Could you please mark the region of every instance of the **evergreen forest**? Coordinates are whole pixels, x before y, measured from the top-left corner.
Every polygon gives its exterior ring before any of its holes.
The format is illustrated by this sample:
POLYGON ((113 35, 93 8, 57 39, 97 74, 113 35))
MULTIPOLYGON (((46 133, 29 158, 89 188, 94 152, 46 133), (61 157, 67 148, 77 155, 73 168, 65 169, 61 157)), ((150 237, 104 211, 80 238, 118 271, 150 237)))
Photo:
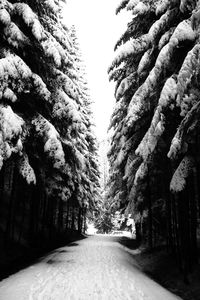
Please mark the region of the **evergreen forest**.
POLYGON ((74 231, 84 232, 86 224, 86 211, 92 212, 95 208, 99 192, 99 175, 97 155, 97 142, 93 132, 93 119, 90 105, 91 101, 88 88, 84 64, 76 35, 76 27, 66 28, 61 15, 62 1, 10 1, 2 0, 0 4, 0 82, 0 226, 0 233, 2 261, 6 260, 7 256, 12 257, 13 248, 19 246, 23 248, 47 248, 68 239, 74 231))
MULTIPOLYGON (((69 0, 0 0, 0 207, 0 280, 16 271, 14 267, 39 257, 49 251, 81 239, 86 243, 89 235, 87 230, 92 223, 96 231, 92 238, 100 236, 100 244, 97 253, 104 258, 96 258, 89 247, 80 256, 90 252, 89 263, 95 268, 95 259, 103 262, 110 250, 104 254, 103 250, 110 237, 115 242, 126 243, 140 253, 153 253, 162 249, 168 256, 173 258, 184 284, 189 285, 192 272, 198 268, 200 240, 200 47, 200 0, 116 0, 116 15, 128 12, 126 29, 117 40, 113 50, 113 57, 106 74, 108 81, 114 82, 113 94, 115 101, 107 136, 104 141, 99 141, 95 133, 95 122, 92 105, 95 100, 91 97, 87 71, 76 26, 67 26, 63 14, 63 10, 69 0), (125 232, 131 233, 131 237, 112 237, 125 232)), ((60 300, 66 298, 38 296, 32 299, 47 299, 60 300)), ((140 295, 136 288, 136 300, 148 299, 140 295)), ((97 299, 131 299, 113 297, 104 298, 97 299)), ((118 266, 112 256, 113 269, 118 266)), ((119 271, 124 274, 120 266, 110 276, 119 271)), ((88 270, 83 269, 83 274, 91 274, 88 270)), ((74 299, 84 299, 77 294, 74 299)), ((187 300, 199 300, 188 296, 187 300)), ((173 298, 161 296, 166 300, 173 298)))
POLYGON ((110 127, 112 131, 111 146, 108 154, 110 163, 110 175, 108 185, 108 200, 112 209, 120 209, 127 214, 132 214, 136 224, 136 235, 139 242, 145 244, 148 249, 161 245, 166 245, 166 249, 176 257, 177 262, 187 281, 187 276, 198 262, 198 244, 200 220, 200 158, 199 154, 200 144, 199 134, 200 90, 199 81, 200 77, 200 2, 191 0, 155 1, 123 0, 116 9, 116 15, 123 9, 132 10, 133 18, 127 25, 127 29, 117 41, 115 47, 115 56, 108 69, 109 79, 114 80, 116 84, 115 92, 116 104, 112 117, 110 127))

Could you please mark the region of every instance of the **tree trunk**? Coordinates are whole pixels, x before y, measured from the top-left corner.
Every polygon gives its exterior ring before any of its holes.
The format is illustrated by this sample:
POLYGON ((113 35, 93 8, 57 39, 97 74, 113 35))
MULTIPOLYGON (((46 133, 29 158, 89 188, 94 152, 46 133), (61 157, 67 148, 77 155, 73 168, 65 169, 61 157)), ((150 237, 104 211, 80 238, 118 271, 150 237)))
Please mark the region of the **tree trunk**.
POLYGON ((71 229, 74 230, 75 222, 75 215, 74 206, 72 206, 72 218, 71 225, 71 229))
POLYGON ((32 190, 31 187, 26 187, 26 192, 24 196, 22 197, 21 198, 22 204, 21 215, 21 219, 19 227, 18 243, 19 242, 20 244, 23 235, 24 229, 24 224, 26 213, 26 202, 29 202, 30 201, 31 193, 32 190))
POLYGON ((86 209, 84 206, 83 211, 83 233, 85 233, 87 228, 85 227, 87 227, 86 224, 86 209))
POLYGON ((136 241, 137 239, 138 244, 140 244, 142 239, 141 234, 141 224, 139 223, 135 223, 136 237, 136 241))
POLYGON ((55 201, 54 197, 50 197, 49 202, 49 213, 48 211, 49 219, 49 241, 51 242, 53 240, 54 236, 54 232, 55 216, 55 201))
POLYGON ((62 232, 63 228, 63 202, 60 198, 59 201, 59 208, 58 219, 58 223, 59 231, 62 232))
POLYGON ((65 224, 65 229, 66 231, 69 227, 69 204, 67 201, 67 212, 65 224))
POLYGON ((172 202, 171 204, 172 200, 170 195, 169 194, 169 198, 166 199, 167 216, 167 246, 168 252, 171 248, 172 250, 173 251, 174 251, 174 247, 172 235, 172 202))
POLYGON ((191 252, 192 264, 194 264, 198 263, 198 255, 197 236, 197 214, 198 198, 199 194, 198 196, 197 179, 196 168, 194 168, 193 171, 193 173, 190 179, 191 191, 189 194, 190 198, 191 216, 190 220, 191 228, 191 252))
POLYGON ((83 208, 79 207, 78 218, 78 232, 81 233, 82 231, 82 209, 83 208))
POLYGON ((12 161, 11 164, 8 168, 9 176, 9 186, 7 187, 10 191, 11 188, 11 192, 9 192, 9 201, 8 214, 6 228, 6 242, 10 241, 13 224, 14 214, 15 213, 14 208, 15 201, 16 187, 16 179, 17 177, 15 164, 12 161))
POLYGON ((4 187, 5 171, 5 168, 3 164, 1 171, 0 172, 0 203, 3 201, 4 187))
POLYGON ((189 282, 188 278, 190 263, 190 245, 189 226, 189 221, 188 208, 189 210, 188 203, 188 198, 187 185, 185 191, 180 192, 179 199, 179 218, 180 228, 181 248, 183 261, 183 268, 184 282, 187 284, 189 282))
POLYGON ((35 238, 36 240, 38 232, 38 227, 39 217, 38 219, 39 211, 39 204, 40 198, 39 189, 37 185, 35 186, 33 186, 31 198, 30 213, 30 220, 29 231, 29 235, 31 243, 35 243, 36 242, 35 238))
POLYGON ((152 201, 151 197, 150 182, 149 175, 147 178, 147 193, 148 201, 147 199, 148 203, 148 246, 151 251, 153 247, 153 232, 152 215, 152 201))
POLYGON ((180 228, 179 217, 178 218, 179 214, 178 206, 179 200, 179 195, 174 195, 173 204, 173 219, 174 223, 173 227, 174 235, 174 242, 176 254, 176 256, 178 263, 179 269, 182 270, 182 255, 180 239, 180 231, 179 226, 180 228))
POLYGON ((46 232, 47 218, 48 202, 48 198, 45 192, 44 193, 43 200, 41 210, 41 232, 43 239, 44 243, 45 241, 46 237, 45 230, 46 232))

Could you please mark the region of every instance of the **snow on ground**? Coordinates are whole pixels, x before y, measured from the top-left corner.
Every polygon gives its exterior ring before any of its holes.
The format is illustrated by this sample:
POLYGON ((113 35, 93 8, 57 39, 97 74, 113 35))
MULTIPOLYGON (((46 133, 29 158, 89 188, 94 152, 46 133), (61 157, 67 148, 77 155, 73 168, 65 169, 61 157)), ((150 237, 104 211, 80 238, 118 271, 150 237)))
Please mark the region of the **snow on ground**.
POLYGON ((0 300, 82 300, 86 300, 90 299, 95 300, 110 300, 114 299, 125 300, 171 300, 180 299, 163 288, 145 275, 138 269, 137 265, 129 253, 124 250, 123 246, 117 243, 117 238, 109 236, 102 236, 95 235, 67 246, 58 249, 52 252, 43 258, 37 263, 3 280, 0 284, 0 300))

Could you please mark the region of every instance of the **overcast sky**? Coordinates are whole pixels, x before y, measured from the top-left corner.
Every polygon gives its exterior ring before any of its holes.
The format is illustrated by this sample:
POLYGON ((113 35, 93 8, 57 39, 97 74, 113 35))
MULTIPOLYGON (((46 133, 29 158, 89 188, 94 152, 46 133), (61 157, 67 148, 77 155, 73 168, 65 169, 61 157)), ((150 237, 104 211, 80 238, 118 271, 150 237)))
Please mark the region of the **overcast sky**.
POLYGON ((115 101, 114 98, 114 84, 109 82, 107 72, 108 67, 114 57, 114 51, 113 49, 116 42, 126 28, 128 21, 130 21, 130 17, 126 11, 123 12, 116 16, 115 10, 121 0, 67 0, 66 12, 64 12, 65 20, 68 26, 75 25, 76 28, 81 50, 83 54, 83 59, 85 62, 87 72, 87 76, 91 97, 94 102, 93 109, 94 118, 96 125, 96 135, 100 140, 106 137, 107 130, 115 101))

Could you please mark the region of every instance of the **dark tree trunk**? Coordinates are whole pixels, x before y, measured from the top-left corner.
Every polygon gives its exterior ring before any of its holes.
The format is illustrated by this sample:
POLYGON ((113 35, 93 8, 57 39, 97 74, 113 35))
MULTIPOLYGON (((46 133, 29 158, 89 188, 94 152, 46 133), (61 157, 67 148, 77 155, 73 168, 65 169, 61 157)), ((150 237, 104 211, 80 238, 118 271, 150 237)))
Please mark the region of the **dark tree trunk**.
POLYGON ((190 253, 190 244, 189 225, 189 214, 188 195, 187 186, 184 191, 180 192, 179 199, 179 213, 180 233, 181 244, 182 258, 182 264, 183 268, 184 282, 186 283, 190 282, 188 281, 188 277, 190 266, 190 260, 191 262, 190 253))
POLYGON ((87 227, 86 224, 86 213, 87 211, 85 207, 83 207, 83 233, 85 233, 87 228, 85 227, 87 227))
POLYGON ((14 216, 15 213, 14 208, 15 204, 16 188, 17 187, 16 182, 17 175, 16 170, 15 164, 12 161, 11 164, 8 168, 9 176, 9 186, 7 186, 9 194, 9 199, 8 214, 6 228, 6 242, 11 241, 9 240, 13 237, 11 236, 12 231, 14 216), (9 191, 10 189, 11 191, 11 192, 9 191))
POLYGON ((82 231, 82 209, 83 208, 79 207, 78 216, 78 232, 81 233, 82 231))
POLYGON ((54 197, 48 197, 51 199, 49 199, 48 216, 49 237, 49 241, 50 243, 53 239, 54 235, 54 228, 55 212, 55 201, 54 197))
POLYGON ((179 208, 178 210, 179 204, 178 206, 179 200, 179 196, 175 194, 172 200, 173 222, 174 241, 175 248, 176 258, 178 262, 179 269, 182 270, 182 253, 181 249, 180 234, 180 229, 179 216, 178 218, 179 212, 178 214, 179 208))
POLYGON ((67 211, 65 225, 65 226, 66 231, 69 227, 69 202, 67 202, 67 211))
POLYGON ((170 196, 166 198, 166 202, 167 216, 167 248, 169 252, 171 248, 174 253, 174 245, 172 235, 172 202, 171 195, 167 195, 170 196))
POLYGON ((75 209, 73 205, 72 208, 72 215, 71 228, 73 231, 75 228, 75 209))
POLYGON ((59 231, 62 231, 63 229, 63 202, 60 198, 59 203, 59 208, 58 219, 58 223, 59 231))
POLYGON ((41 233, 43 237, 43 238, 44 243, 46 238, 46 234, 47 218, 48 202, 48 198, 45 192, 44 193, 43 200, 41 208, 41 233))
POLYGON ((31 201, 30 214, 30 218, 29 235, 31 243, 35 243, 35 240, 37 236, 38 232, 38 228, 39 216, 38 218, 39 212, 39 205, 40 197, 39 188, 36 184, 36 186, 33 186, 31 201))
POLYGON ((136 223, 135 225, 136 235, 136 239, 138 244, 140 244, 142 240, 141 229, 141 224, 140 223, 136 223))
POLYGON ((18 242, 21 243, 21 240, 24 232, 26 228, 24 228, 25 226, 24 222, 25 224, 26 208, 26 204, 30 201, 32 189, 32 187, 28 186, 26 186, 25 191, 22 196, 21 194, 23 193, 21 192, 22 186, 20 190, 20 191, 21 204, 21 218, 19 226, 19 229, 18 242))
POLYGON ((0 171, 0 203, 4 202, 3 201, 4 187, 5 170, 5 166, 3 165, 1 170, 0 171))
POLYGON ((190 218, 190 232, 191 238, 190 236, 191 244, 191 253, 192 265, 198 263, 198 255, 197 236, 197 206, 198 202, 197 183, 197 179, 196 168, 194 168, 193 171, 193 173, 189 180, 190 180, 190 184, 191 188, 189 195, 190 199, 190 213, 191 211, 190 218))
POLYGON ((150 179, 148 175, 147 180, 147 195, 148 199, 147 197, 148 205, 148 246, 150 250, 153 248, 153 232, 152 215, 152 203, 151 194, 150 183, 150 179))

